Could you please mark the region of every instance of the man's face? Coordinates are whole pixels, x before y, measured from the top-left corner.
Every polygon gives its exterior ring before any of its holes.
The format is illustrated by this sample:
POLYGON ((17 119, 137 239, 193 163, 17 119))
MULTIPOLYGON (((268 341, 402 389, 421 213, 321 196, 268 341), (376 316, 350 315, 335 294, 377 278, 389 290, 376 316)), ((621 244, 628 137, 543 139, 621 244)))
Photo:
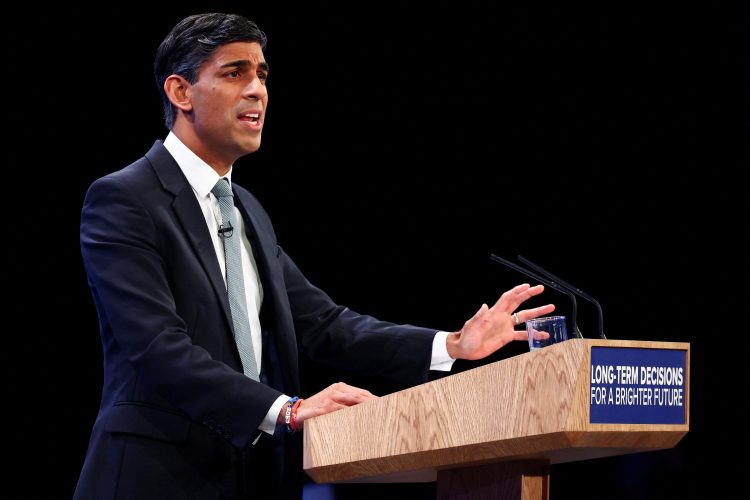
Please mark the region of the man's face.
POLYGON ((188 118, 192 123, 195 136, 199 143, 193 146, 200 151, 193 151, 209 163, 215 161, 233 163, 237 158, 256 151, 260 147, 263 124, 268 101, 266 83, 268 68, 259 43, 235 42, 219 47, 214 53, 200 68, 197 81, 190 88, 190 96, 193 108, 188 118))

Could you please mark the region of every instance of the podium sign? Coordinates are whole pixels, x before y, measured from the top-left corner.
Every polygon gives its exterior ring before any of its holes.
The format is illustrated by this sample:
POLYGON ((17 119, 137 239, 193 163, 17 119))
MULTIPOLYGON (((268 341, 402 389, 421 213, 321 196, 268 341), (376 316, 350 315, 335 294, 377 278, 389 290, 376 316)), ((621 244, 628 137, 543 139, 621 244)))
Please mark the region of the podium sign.
POLYGON ((540 499, 549 498, 549 465, 674 447, 689 430, 689 403, 690 347, 689 343, 584 339, 570 340, 446 377, 305 421, 303 468, 317 482, 413 482, 438 480, 438 498, 468 495, 472 498, 508 498, 540 499))
POLYGON ((590 423, 672 424, 686 424, 687 415, 685 394, 687 365, 687 350, 609 347, 591 347, 590 386, 590 423))

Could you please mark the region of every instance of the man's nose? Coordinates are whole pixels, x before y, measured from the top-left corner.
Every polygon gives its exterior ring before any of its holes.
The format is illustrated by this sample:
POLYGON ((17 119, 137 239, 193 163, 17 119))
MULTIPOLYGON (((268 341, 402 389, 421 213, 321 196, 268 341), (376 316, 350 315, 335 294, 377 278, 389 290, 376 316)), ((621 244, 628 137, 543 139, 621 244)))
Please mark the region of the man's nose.
POLYGON ((249 82, 244 91, 244 96, 249 99, 260 99, 264 98, 267 94, 267 90, 265 84, 260 78, 256 77, 249 82))

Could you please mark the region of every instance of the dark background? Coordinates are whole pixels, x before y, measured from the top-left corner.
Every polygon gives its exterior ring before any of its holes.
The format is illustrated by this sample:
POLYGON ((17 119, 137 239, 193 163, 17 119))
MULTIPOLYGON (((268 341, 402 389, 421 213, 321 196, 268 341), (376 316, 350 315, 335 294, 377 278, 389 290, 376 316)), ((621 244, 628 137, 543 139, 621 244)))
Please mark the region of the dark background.
MULTIPOLYGON (((341 303, 384 319, 450 330, 459 328, 479 307, 527 278, 489 261, 490 252, 512 259, 522 253, 601 300, 608 338, 691 342, 690 431, 674 449, 553 466, 551 499, 694 498, 706 487, 716 499, 740 496, 740 466, 724 454, 748 439, 739 417, 746 381, 738 346, 727 335, 732 317, 746 315, 747 241, 745 164, 748 133, 748 9, 720 3, 700 7, 623 4, 592 7, 492 7, 464 2, 418 8, 380 2, 342 7, 323 2, 294 5, 214 2, 148 10, 111 7, 33 9, 7 16, 3 32, 6 206, 6 249, 10 250, 6 280, 6 342, 2 350, 12 483, 18 485, 18 498, 69 498, 72 494, 98 406, 102 372, 97 319, 84 276, 78 244, 79 213, 86 188, 96 178, 130 163, 166 134, 151 66, 155 49, 172 26, 186 15, 209 10, 241 13, 256 21, 269 37, 270 103, 261 151, 237 162, 233 179, 253 191, 272 216, 281 243, 313 281, 341 303)), ((336 488, 339 498, 375 498, 398 493, 431 499, 435 485, 356 485, 336 488)), ((305 362, 307 392, 339 379, 362 385, 382 395, 397 388, 305 362)), ((595 334, 595 315, 581 302, 578 321, 585 337, 595 334)), ((564 315, 570 313, 566 298, 549 290, 538 303, 553 301, 564 315)), ((489 362, 527 351, 519 342, 498 352, 489 362)), ((456 371, 477 366, 459 362, 456 371)))

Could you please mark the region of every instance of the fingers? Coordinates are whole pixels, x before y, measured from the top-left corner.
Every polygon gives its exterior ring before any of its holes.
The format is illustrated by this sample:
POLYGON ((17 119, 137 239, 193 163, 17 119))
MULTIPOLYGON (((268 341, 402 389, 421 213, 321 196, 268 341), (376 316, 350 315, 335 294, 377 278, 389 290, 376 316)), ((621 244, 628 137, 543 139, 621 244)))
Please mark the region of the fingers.
POLYGON ((551 313, 556 307, 552 304, 549 304, 531 309, 527 309, 519 311, 516 314, 520 322, 525 322, 532 319, 551 313))
POLYGON ((368 390, 352 386, 342 382, 339 382, 331 385, 321 393, 327 393, 331 400, 346 406, 357 404, 376 397, 368 390))
POLYGON ((534 340, 545 340, 549 339, 550 335, 548 332, 539 330, 532 330, 530 334, 531 338, 534 340))
POLYGON ((506 307, 512 303, 518 295, 523 293, 527 291, 531 288, 529 284, 521 284, 503 293, 493 307, 494 308, 498 306, 502 307, 506 307))
POLYGON ((325 389, 306 399, 300 404, 297 415, 297 422, 301 424, 305 419, 325 414, 358 404, 377 397, 369 391, 340 382, 331 385, 325 389))
POLYGON ((528 333, 525 331, 514 330, 513 335, 514 333, 514 337, 513 340, 518 341, 523 341, 528 340, 528 333))
POLYGON ((514 310, 524 301, 533 296, 543 292, 544 288, 543 285, 537 285, 533 287, 526 283, 517 286, 503 293, 498 300, 493 308, 497 307, 506 311, 510 311, 514 310))
POLYGON ((525 289, 520 291, 514 295, 509 298, 509 306, 514 310, 518 308, 522 303, 534 296, 541 294, 544 290, 544 285, 537 285, 532 287, 529 286, 525 289))
POLYGON ((377 398, 370 391, 345 384, 340 382, 332 385, 333 391, 331 394, 331 399, 340 404, 347 406, 355 405, 370 399, 377 398))
MULTIPOLYGON (((524 302, 532 297, 540 294, 545 290, 543 285, 530 286, 529 284, 521 284, 505 292, 501 296, 492 308, 493 312, 510 314, 514 311, 524 302)), ((539 315, 546 314, 554 309, 554 305, 546 305, 536 309, 526 311, 526 317, 519 312, 520 321, 525 321, 539 315), (530 314, 529 311, 540 310, 544 308, 549 308, 550 306, 553 308, 546 311, 547 312, 533 313, 537 315, 530 314)))

